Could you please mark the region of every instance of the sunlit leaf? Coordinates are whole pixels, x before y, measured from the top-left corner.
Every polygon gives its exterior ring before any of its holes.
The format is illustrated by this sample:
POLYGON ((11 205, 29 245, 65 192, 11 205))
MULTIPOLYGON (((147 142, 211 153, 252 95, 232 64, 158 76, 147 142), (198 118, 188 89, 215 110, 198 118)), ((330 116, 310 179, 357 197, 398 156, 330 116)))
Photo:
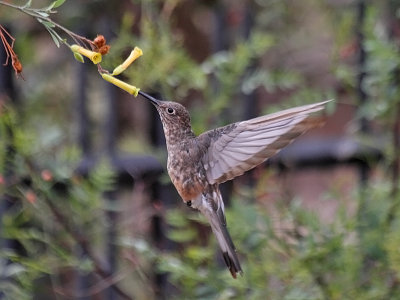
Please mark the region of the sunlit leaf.
POLYGON ((195 238, 196 234, 195 230, 191 228, 186 228, 188 229, 170 230, 167 235, 169 239, 170 239, 177 242, 187 242, 191 241, 195 238))
POLYGON ((36 13, 43 17, 47 18, 48 16, 49 18, 49 14, 45 12, 39 11, 36 12, 36 13))
POLYGON ((53 23, 43 20, 39 18, 37 18, 38 22, 42 23, 48 31, 50 34, 53 40, 57 47, 60 47, 60 41, 64 41, 63 40, 59 35, 53 28, 54 27, 55 27, 53 23))
POLYGON ((190 247, 186 250, 186 254, 188 258, 193 260, 200 261, 204 261, 207 259, 211 258, 214 252, 212 249, 203 247, 190 247))
POLYGON ((40 19, 38 19, 38 21, 46 26, 46 27, 53 28, 56 26, 52 23, 51 22, 40 19))
POLYGON ((32 0, 28 0, 25 5, 22 6, 22 8, 29 8, 31 6, 32 2, 32 0))
POLYGON ((53 8, 55 4, 55 2, 52 3, 47 7, 42 10, 46 11, 51 12, 51 11, 53 8))
POLYGON ((66 0, 57 0, 53 2, 54 6, 53 4, 53 8, 56 8, 64 4, 66 0))
POLYGON ((183 215, 181 211, 177 210, 169 210, 166 215, 166 219, 167 223, 173 226, 178 227, 183 227, 187 225, 188 225, 188 219, 183 215))
POLYGON ((25 271, 26 271, 26 268, 21 265, 16 263, 13 263, 9 265, 3 270, 3 275, 5 278, 9 277, 16 276, 25 271))
POLYGON ((60 47, 60 41, 57 34, 53 31, 55 30, 49 30, 49 28, 45 27, 47 28, 53 40, 57 47, 60 47))
POLYGON ((83 57, 80 53, 74 52, 74 58, 79 62, 84 63, 84 59, 83 57))

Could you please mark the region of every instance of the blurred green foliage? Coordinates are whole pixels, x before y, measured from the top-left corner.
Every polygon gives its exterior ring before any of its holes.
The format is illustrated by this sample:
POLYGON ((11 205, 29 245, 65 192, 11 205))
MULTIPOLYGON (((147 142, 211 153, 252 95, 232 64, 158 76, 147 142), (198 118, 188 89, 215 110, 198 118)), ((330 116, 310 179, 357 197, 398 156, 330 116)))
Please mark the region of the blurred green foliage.
MULTIPOLYGON (((127 272, 120 285, 131 295, 139 299, 156 298, 152 280, 154 274, 167 274, 168 282, 174 289, 173 299, 399 299, 400 253, 400 224, 398 220, 399 184, 390 175, 397 152, 392 141, 393 127, 397 122, 400 99, 398 75, 399 63, 398 43, 382 27, 382 5, 371 1, 368 6, 365 28, 367 59, 367 76, 363 87, 370 101, 359 109, 359 118, 377 121, 376 135, 382 137, 386 160, 380 167, 384 171, 360 191, 354 186, 353 201, 363 205, 358 213, 351 212, 337 191, 331 190, 325 197, 338 200, 339 206, 332 222, 325 222, 320 216, 305 209, 299 199, 277 199, 274 214, 252 199, 257 196, 242 187, 234 195, 227 213, 228 225, 242 262, 245 276, 234 280, 224 266, 209 227, 199 214, 188 212, 187 207, 167 210, 164 215, 169 240, 175 242, 175 248, 161 252, 146 235, 133 237, 122 230, 117 231, 118 254, 126 251, 134 256, 132 265, 120 254, 117 259, 121 272, 127 272), (395 216, 389 223, 389 215, 395 216)), ((42 278, 50 278, 54 287, 59 287, 61 274, 78 271, 82 274, 93 274, 96 264, 89 255, 80 255, 78 236, 84 237, 97 256, 104 250, 104 236, 109 224, 106 216, 109 211, 122 212, 123 208, 111 205, 104 200, 104 193, 115 187, 116 179, 107 162, 100 164, 86 177, 79 177, 73 173, 81 155, 71 140, 71 129, 65 130, 71 117, 64 105, 71 99, 64 77, 55 77, 56 84, 48 88, 39 83, 29 88, 23 108, 17 109, 8 104, 0 108, 0 193, 4 204, 6 200, 11 206, 1 220, 1 238, 17 241, 18 248, 0 247, 1 276, 0 289, 8 299, 30 299, 37 294, 42 278)), ((138 26, 130 11, 124 14, 104 66, 110 69, 119 64, 133 46, 140 46, 146 54, 123 74, 131 82, 145 90, 158 91, 168 99, 181 100, 189 95, 193 98, 193 126, 196 133, 231 121, 227 109, 234 115, 241 111, 240 98, 261 88, 270 92, 281 91, 289 93, 286 103, 266 110, 334 97, 334 89, 321 91, 310 85, 298 70, 278 67, 269 70, 260 66, 248 68, 279 44, 283 34, 297 29, 287 25, 297 18, 298 1, 253 1, 258 8, 255 27, 247 40, 239 38, 230 49, 211 54, 203 62, 196 62, 184 47, 183 40, 170 18, 159 17, 163 1, 131 1, 140 6, 142 14, 138 26), (140 27, 140 34, 131 33, 134 26, 140 27)), ((314 0, 313 5, 330 13, 336 49, 332 71, 351 98, 355 98, 355 77, 358 71, 353 62, 342 62, 339 51, 351 42, 355 15, 354 10, 342 9, 314 0)), ((272 176, 267 172, 255 186, 264 186, 272 176)), ((20 49, 33 42, 28 33, 20 49)), ((180 5, 183 1, 169 0, 164 5, 180 5)), ((42 73, 38 78, 42 81, 51 80, 42 73)))
POLYGON ((25 130, 29 122, 23 121, 12 107, 4 107, 0 118, 1 154, 8 154, 2 160, 1 171, 3 183, 0 187, 3 209, 8 205, 7 213, 2 217, 2 239, 12 241, 19 246, 9 248, 4 246, 0 249, 1 267, 3 279, 0 283, 0 289, 5 295, 7 299, 30 299, 34 293, 38 291, 35 282, 44 276, 71 269, 81 270, 87 272, 93 269, 91 261, 76 255, 76 245, 77 241, 72 238, 71 231, 79 235, 82 230, 91 233, 90 242, 96 244, 104 233, 97 225, 102 219, 102 193, 110 189, 114 183, 113 175, 108 165, 100 164, 86 179, 73 174, 78 157, 78 150, 66 148, 59 150, 56 157, 47 152, 40 155, 36 151, 53 148, 46 141, 51 140, 52 132, 40 135, 35 130, 25 130))

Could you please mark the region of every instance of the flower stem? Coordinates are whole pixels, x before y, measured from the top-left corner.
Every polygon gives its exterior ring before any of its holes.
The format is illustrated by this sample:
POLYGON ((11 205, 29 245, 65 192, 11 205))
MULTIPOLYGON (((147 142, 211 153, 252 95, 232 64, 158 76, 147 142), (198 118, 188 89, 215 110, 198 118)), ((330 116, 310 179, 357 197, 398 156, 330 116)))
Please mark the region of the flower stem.
MULTIPOLYGON (((0 5, 3 5, 20 11, 26 14, 39 20, 45 21, 53 25, 59 29, 63 31, 69 36, 72 38, 75 43, 80 44, 86 43, 90 46, 92 50, 96 48, 93 42, 85 37, 84 37, 73 32, 61 25, 54 21, 46 15, 50 12, 51 14, 51 11, 46 11, 45 10, 29 8, 30 7, 19 6, 9 3, 2 1, 0 1, 0 5)), ((64 43, 68 45, 64 40, 59 41, 63 43, 64 43)))

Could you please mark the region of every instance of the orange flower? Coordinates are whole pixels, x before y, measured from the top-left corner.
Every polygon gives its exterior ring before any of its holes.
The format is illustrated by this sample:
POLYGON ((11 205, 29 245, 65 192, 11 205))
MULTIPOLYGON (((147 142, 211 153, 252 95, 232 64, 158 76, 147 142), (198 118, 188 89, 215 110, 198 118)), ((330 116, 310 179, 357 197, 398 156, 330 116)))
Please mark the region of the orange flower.
POLYGON ((47 182, 52 180, 53 179, 53 175, 51 171, 47 169, 46 169, 42 171, 41 173, 41 177, 44 181, 48 181, 47 182))
POLYGON ((25 198, 29 203, 34 204, 35 204, 37 200, 37 196, 36 195, 32 190, 28 190, 25 194, 25 198))

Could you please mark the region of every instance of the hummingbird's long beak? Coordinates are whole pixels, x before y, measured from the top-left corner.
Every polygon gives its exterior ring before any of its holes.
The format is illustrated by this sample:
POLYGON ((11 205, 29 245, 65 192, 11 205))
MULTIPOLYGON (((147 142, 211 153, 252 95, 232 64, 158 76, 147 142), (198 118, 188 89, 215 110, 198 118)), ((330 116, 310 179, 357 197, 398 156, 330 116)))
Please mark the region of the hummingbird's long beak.
POLYGON ((142 96, 150 101, 153 105, 158 106, 159 106, 159 105, 161 101, 141 91, 139 91, 138 94, 142 95, 142 96))

